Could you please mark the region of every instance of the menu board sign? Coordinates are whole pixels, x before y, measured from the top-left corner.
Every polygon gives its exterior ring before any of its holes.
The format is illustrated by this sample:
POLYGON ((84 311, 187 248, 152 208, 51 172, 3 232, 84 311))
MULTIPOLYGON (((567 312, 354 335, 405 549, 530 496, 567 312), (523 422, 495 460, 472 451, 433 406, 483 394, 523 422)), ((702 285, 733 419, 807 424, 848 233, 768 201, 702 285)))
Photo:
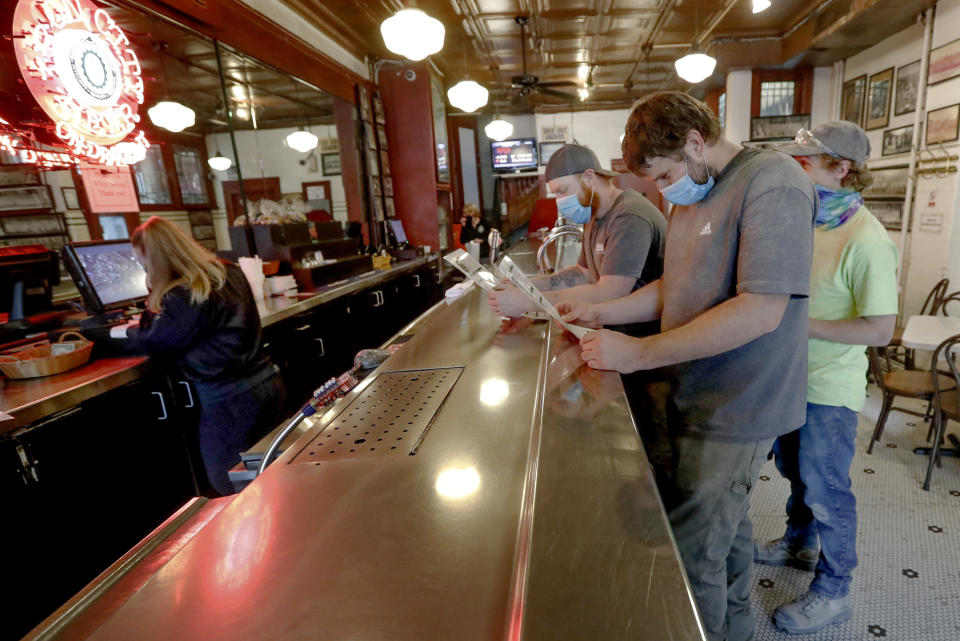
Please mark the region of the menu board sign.
POLYGON ((132 173, 129 167, 105 167, 83 163, 80 170, 84 188, 87 197, 89 208, 92 213, 123 213, 139 211, 139 204, 132 177, 132 173))

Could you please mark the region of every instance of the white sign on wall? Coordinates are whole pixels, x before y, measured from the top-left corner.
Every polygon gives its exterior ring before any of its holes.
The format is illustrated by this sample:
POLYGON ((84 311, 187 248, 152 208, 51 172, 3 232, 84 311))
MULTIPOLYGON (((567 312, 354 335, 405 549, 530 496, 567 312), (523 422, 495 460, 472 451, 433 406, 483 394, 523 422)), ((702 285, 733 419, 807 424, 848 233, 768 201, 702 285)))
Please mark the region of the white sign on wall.
POLYGON ((542 134, 541 137, 541 141, 566 141, 568 138, 569 126, 564 126, 553 125, 551 126, 543 126, 541 130, 542 134))

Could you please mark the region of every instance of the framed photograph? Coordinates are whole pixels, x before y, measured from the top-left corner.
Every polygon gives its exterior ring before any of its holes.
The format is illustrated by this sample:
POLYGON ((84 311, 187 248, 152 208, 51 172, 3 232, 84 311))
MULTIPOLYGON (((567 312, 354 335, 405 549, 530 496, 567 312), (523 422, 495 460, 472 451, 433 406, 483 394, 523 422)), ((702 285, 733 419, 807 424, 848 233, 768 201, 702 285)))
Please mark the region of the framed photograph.
POLYGON ((899 67, 896 72, 896 76, 894 106, 894 115, 898 116, 915 111, 916 106, 920 69, 920 59, 907 65, 899 67))
POLYGON ((65 204, 67 210, 79 210, 80 208, 79 200, 76 188, 72 187, 60 187, 65 204))
POLYGON ((958 39, 932 50, 930 53, 928 72, 928 85, 936 84, 960 75, 960 39, 958 39))
POLYGON ((862 75, 853 79, 843 83, 841 102, 841 118, 854 123, 862 126, 864 106, 866 93, 866 85, 867 79, 866 75, 862 75))
POLYGON ((368 125, 364 127, 364 136, 366 143, 367 148, 373 150, 377 150, 377 144, 376 135, 374 130, 373 125, 368 125))
POLYGON ((301 197, 304 202, 315 200, 332 200, 330 185, 330 181, 311 181, 301 183, 301 197))
POLYGON ((379 161, 377 152, 373 150, 368 149, 366 158, 367 160, 367 170, 369 175, 374 176, 380 176, 381 174, 379 161))
POLYGON ((378 91, 373 94, 373 107, 375 122, 382 125, 385 124, 385 117, 382 100, 378 91))
POLYGON ((387 137, 384 125, 377 125, 376 131, 377 135, 377 139, 380 149, 384 150, 388 149, 387 137))
POLYGON ((381 198, 373 198, 373 205, 375 217, 375 220, 380 221, 384 221, 384 211, 383 202, 381 198))
POLYGON ((907 153, 910 151, 913 135, 913 124, 899 128, 886 130, 883 134, 882 149, 882 156, 886 156, 907 153))
POLYGON ((897 198, 901 199, 905 198, 909 166, 905 165, 897 165, 887 167, 871 168, 871 174, 874 180, 870 187, 863 191, 864 198, 897 198))
POLYGON ((340 153, 325 153, 321 155, 321 165, 323 176, 330 176, 341 175, 340 153))
POLYGON ((559 141, 561 142, 543 142, 539 143, 539 166, 545 166, 548 162, 553 153, 565 145, 565 142, 559 141))
POLYGON ((889 109, 893 84, 893 74, 894 70, 892 67, 871 75, 868 86, 866 112, 864 129, 869 130, 885 127, 889 124, 889 109))
POLYGON ((380 152, 381 167, 381 171, 382 175, 387 176, 392 175, 391 170, 389 153, 385 150, 380 152))
POLYGON ((40 172, 35 164, 17 164, 13 165, 6 165, 0 166, 0 186, 12 186, 41 185, 42 181, 40 176, 40 172))
POLYGON ((379 177, 370 177, 371 192, 374 197, 378 197, 382 196, 381 181, 379 177))
POLYGON ((372 115, 370 103, 369 93, 366 87, 362 84, 358 86, 358 100, 361 119, 366 122, 372 122, 372 115))
POLYGON ((395 204, 393 198, 384 198, 385 206, 385 213, 388 218, 395 218, 396 216, 395 204))
POLYGON ((960 120, 960 104, 956 104, 951 106, 929 111, 927 113, 927 118, 925 142, 927 146, 934 144, 953 141, 958 139, 958 120, 960 120))
POLYGON ((793 139, 801 128, 810 129, 810 114, 798 114, 800 115, 756 117, 751 118, 751 141, 766 140, 784 140, 793 139))
POLYGON ((0 212, 45 212, 53 210, 54 205, 52 196, 48 185, 28 185, 26 186, 12 186, 0 187, 0 212))
POLYGON ((318 146, 319 151, 323 153, 338 152, 339 150, 339 142, 338 138, 332 137, 325 138, 320 138, 318 146))
POLYGON ((865 199, 864 203, 868 210, 882 223, 884 227, 890 230, 902 230, 902 216, 904 203, 904 199, 890 200, 879 200, 865 199))
POLYGON ((383 192, 384 196, 391 198, 394 196, 394 192, 393 188, 392 177, 388 176, 383 176, 382 179, 383 188, 383 192))

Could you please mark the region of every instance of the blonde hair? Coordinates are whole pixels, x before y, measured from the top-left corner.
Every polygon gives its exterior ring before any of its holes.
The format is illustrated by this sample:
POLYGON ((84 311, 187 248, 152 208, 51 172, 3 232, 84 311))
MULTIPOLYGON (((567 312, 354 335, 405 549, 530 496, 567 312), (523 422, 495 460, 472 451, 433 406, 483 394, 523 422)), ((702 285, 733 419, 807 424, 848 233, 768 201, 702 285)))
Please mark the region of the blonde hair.
POLYGON ((147 299, 147 305, 154 312, 160 312, 162 298, 169 291, 179 286, 189 289, 191 304, 198 304, 205 302, 213 291, 221 288, 226 280, 226 270, 223 264, 209 251, 197 243, 178 227, 166 219, 152 215, 148 220, 135 229, 131 238, 133 246, 143 255, 152 288, 147 299))

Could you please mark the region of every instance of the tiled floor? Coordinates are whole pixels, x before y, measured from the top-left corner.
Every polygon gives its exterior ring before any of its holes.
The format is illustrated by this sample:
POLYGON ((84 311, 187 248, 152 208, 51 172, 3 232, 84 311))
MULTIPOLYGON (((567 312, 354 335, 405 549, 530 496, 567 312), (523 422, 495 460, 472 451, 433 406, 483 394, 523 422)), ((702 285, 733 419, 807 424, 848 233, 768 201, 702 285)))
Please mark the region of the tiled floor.
MULTIPOLYGON (((811 635, 793 637, 774 628, 770 619, 774 608, 804 593, 813 575, 788 568, 756 565, 754 572, 753 606, 757 621, 757 641, 796 639, 815 641, 870 641, 877 639, 916 641, 960 641, 960 459, 943 458, 943 467, 935 470, 929 493, 921 488, 928 458, 914 454, 912 448, 924 445, 928 424, 911 415, 892 411, 883 438, 870 456, 865 453, 880 408, 880 393, 871 385, 867 404, 860 416, 856 454, 850 471, 858 508, 857 550, 860 563, 854 572, 851 590, 854 607, 854 618, 811 635)), ((784 504, 790 488, 771 461, 764 466, 751 508, 755 537, 764 541, 783 534, 784 504)), ((896 403, 922 410, 922 405, 899 399, 896 403)), ((957 433, 957 424, 951 422, 950 431, 957 433)))

